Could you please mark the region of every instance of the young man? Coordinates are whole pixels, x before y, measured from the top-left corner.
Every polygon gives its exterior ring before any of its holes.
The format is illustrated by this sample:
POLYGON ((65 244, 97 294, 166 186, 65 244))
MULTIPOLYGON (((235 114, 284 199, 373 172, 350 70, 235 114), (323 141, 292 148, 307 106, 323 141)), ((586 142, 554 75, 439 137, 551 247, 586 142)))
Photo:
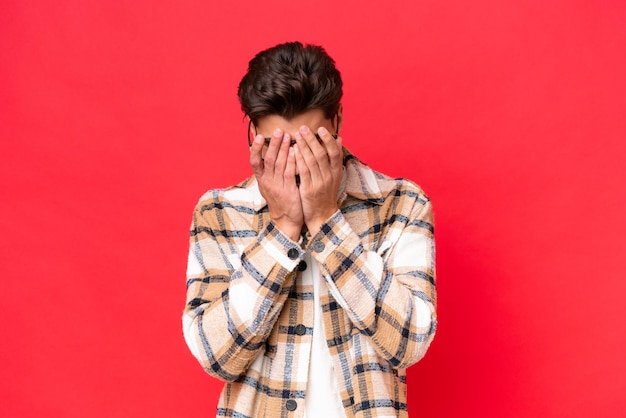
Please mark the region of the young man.
POLYGON ((251 60, 239 87, 240 104, 249 121, 250 163, 255 174, 235 187, 206 192, 196 207, 192 223, 187 278, 187 302, 183 317, 184 335, 189 348, 208 373, 226 382, 216 414, 220 417, 407 417, 405 369, 423 357, 435 333, 436 307, 433 223, 430 200, 416 184, 403 179, 394 179, 373 171, 344 148, 339 133, 342 123, 342 81, 335 64, 321 47, 296 43, 282 44, 263 51, 251 60))

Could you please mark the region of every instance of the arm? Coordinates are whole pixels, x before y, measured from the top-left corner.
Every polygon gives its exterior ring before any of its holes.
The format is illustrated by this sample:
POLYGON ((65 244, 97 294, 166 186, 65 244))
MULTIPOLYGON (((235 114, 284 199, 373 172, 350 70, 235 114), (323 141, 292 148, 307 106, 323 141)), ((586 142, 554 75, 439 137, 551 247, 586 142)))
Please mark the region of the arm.
POLYGON ((222 380, 229 381, 237 379, 250 365, 259 354, 281 311, 295 276, 295 268, 304 255, 300 246, 281 233, 272 222, 238 255, 231 238, 218 225, 223 222, 223 209, 216 209, 214 204, 203 202, 195 210, 192 226, 187 276, 187 294, 183 320, 184 337, 190 350, 208 373, 222 380))
POLYGON ((304 254, 299 245, 292 240, 298 238, 302 224, 302 211, 295 181, 295 156, 289 151, 290 137, 277 129, 263 159, 263 137, 257 136, 251 148, 250 163, 255 173, 260 191, 268 203, 269 216, 263 231, 250 230, 241 231, 235 229, 250 222, 236 221, 241 214, 221 196, 216 194, 212 201, 202 202, 196 209, 191 230, 191 241, 187 277, 187 302, 183 319, 185 339, 191 351, 208 373, 223 380, 235 380, 246 371, 261 351, 282 309, 294 280, 296 267, 304 254), (244 249, 237 248, 243 240, 236 235, 257 234, 244 249))
POLYGON ((296 136, 296 162, 301 178, 300 192, 305 222, 313 235, 310 247, 336 300, 347 312, 355 326, 368 337, 380 356, 386 359, 396 368, 405 368, 419 360, 425 353, 434 335, 436 324, 436 314, 433 221, 430 201, 417 189, 405 183, 392 200, 394 206, 384 212, 391 214, 390 218, 379 220, 377 225, 370 224, 378 217, 371 214, 360 220, 371 228, 388 228, 378 251, 369 251, 364 248, 359 237, 338 209, 336 199, 343 170, 340 136, 335 142, 325 129, 319 128, 318 133, 322 141, 318 141, 305 126, 296 136))
POLYGON ((405 368, 422 358, 434 336, 436 325, 436 299, 434 253, 433 219, 430 201, 422 195, 405 211, 400 207, 381 246, 378 251, 369 251, 364 248, 360 239, 339 211, 334 214, 311 240, 312 254, 320 264, 323 273, 337 302, 344 308, 356 327, 369 338, 379 355, 386 359, 396 368, 405 368), (323 251, 316 252, 315 245, 323 251))

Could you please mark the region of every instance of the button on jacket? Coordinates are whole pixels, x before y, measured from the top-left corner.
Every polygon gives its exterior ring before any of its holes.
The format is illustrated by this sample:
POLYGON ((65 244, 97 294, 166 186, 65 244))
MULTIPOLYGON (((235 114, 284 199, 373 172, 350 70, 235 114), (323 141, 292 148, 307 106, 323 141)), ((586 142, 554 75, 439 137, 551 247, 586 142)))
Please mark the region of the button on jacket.
POLYGON ((313 286, 298 280, 306 266, 303 262, 306 253, 320 269, 319 291, 326 341, 332 360, 338 392, 346 417, 406 417, 406 368, 423 357, 436 331, 435 256, 431 201, 416 184, 404 179, 394 179, 372 170, 344 149, 344 183, 339 198, 340 209, 313 235, 297 243, 289 239, 270 221, 266 203, 253 176, 232 188, 209 191, 200 200, 195 210, 190 235, 190 248, 187 272, 187 296, 183 319, 183 331, 189 349, 209 374, 226 382, 219 401, 217 417, 303 417, 311 350, 314 309, 313 286))

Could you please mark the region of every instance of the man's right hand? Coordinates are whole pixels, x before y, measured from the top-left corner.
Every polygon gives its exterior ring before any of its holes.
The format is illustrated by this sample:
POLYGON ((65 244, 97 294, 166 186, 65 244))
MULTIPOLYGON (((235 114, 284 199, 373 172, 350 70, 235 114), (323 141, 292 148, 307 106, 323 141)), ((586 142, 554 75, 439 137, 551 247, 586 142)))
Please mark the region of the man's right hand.
POLYGON ((276 129, 263 156, 264 138, 260 135, 256 136, 251 147, 250 163, 254 171, 261 193, 268 205, 270 219, 275 223, 279 230, 293 240, 298 241, 304 221, 301 201, 296 182, 296 166, 294 150, 290 145, 291 137, 280 129, 276 129))

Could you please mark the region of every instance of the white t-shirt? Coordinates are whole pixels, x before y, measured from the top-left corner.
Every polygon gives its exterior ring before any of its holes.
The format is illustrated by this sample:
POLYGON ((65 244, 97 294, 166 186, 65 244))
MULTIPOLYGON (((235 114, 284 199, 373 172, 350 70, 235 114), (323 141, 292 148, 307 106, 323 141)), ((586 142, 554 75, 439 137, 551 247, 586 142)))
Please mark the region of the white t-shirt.
POLYGON ((340 418, 345 416, 341 400, 338 392, 335 374, 329 350, 326 341, 320 301, 320 280, 324 280, 315 261, 311 258, 310 254, 306 254, 304 259, 308 266, 302 273, 303 284, 307 284, 312 282, 314 290, 314 320, 313 335, 305 402, 305 418, 340 418))

